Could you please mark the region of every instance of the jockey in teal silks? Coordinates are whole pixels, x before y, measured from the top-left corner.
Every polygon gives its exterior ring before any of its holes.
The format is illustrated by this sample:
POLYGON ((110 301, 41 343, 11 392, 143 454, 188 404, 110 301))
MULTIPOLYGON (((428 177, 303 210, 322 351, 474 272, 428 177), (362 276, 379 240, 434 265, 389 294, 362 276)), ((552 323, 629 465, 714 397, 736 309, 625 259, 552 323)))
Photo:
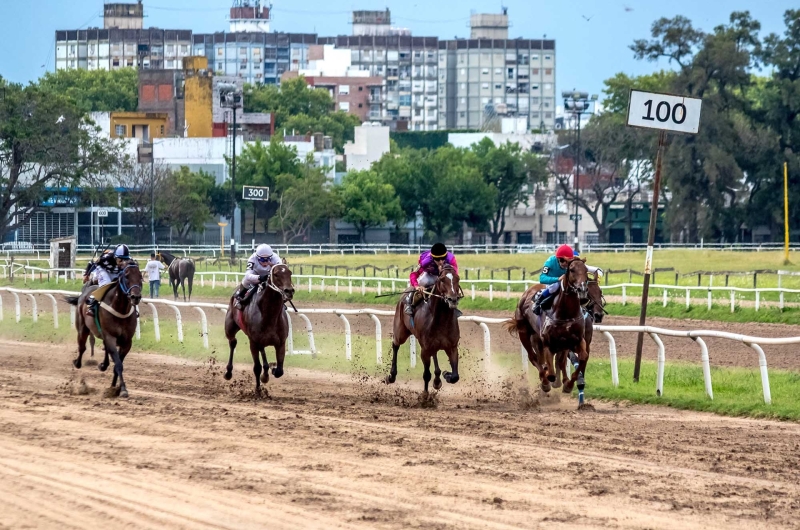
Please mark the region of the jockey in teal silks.
MULTIPOLYGON (((552 301, 554 296, 560 289, 560 277, 567 273, 567 267, 570 260, 577 256, 570 246, 566 245, 561 245, 557 250, 555 255, 549 257, 545 263, 540 274, 539 280, 541 284, 549 286, 536 294, 532 310, 536 315, 540 315, 543 309, 549 309, 549 306, 552 301)), ((586 266, 589 273, 597 273, 598 276, 602 276, 604 272, 600 268, 587 265, 586 266)))

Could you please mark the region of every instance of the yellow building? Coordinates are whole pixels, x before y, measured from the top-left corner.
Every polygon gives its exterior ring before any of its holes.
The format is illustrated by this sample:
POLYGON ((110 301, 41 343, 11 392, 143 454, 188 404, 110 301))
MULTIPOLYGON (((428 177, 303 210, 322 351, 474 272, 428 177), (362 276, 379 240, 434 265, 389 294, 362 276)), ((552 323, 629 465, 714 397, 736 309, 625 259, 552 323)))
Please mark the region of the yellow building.
POLYGON ((203 56, 192 56, 183 59, 184 74, 185 78, 184 85, 184 95, 185 125, 186 137, 212 137, 213 124, 212 105, 212 72, 209 71, 207 58, 203 56))
POLYGON ((136 112, 110 112, 110 134, 112 138, 137 138, 142 142, 150 142, 151 139, 164 137, 168 118, 168 114, 164 113, 136 112))

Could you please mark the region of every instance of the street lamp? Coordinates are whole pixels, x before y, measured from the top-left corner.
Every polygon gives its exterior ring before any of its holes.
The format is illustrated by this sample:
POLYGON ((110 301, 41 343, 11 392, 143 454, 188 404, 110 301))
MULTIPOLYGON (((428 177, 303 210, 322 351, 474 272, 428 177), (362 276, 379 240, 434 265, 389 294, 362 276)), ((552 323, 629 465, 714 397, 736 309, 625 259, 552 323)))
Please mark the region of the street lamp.
POLYGON ((242 108, 243 104, 242 89, 235 83, 219 83, 218 87, 221 107, 232 109, 233 113, 232 161, 231 184, 231 188, 233 209, 231 217, 231 262, 235 261, 236 255, 235 241, 236 225, 235 213, 236 207, 236 192, 235 188, 236 166, 236 142, 237 128, 236 121, 238 108, 242 108))
POLYGON ((580 127, 582 114, 591 114, 590 106, 596 102, 598 96, 593 94, 590 98, 588 93, 574 90, 561 92, 564 99, 564 110, 565 114, 572 114, 577 120, 576 128, 577 130, 575 172, 575 194, 574 217, 574 249, 579 252, 580 246, 578 234, 579 228, 579 207, 578 203, 579 183, 580 159, 581 146, 580 141, 580 127))

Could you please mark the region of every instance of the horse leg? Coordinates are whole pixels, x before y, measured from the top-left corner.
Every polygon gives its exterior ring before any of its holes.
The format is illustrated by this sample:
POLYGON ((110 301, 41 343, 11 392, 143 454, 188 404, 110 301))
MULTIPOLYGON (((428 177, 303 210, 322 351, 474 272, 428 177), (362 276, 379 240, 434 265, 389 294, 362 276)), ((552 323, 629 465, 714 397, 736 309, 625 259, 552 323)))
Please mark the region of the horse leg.
POLYGON ((82 365, 82 357, 86 349, 86 343, 88 338, 91 334, 88 329, 83 325, 78 334, 77 340, 78 344, 78 354, 77 358, 73 360, 73 365, 76 369, 80 369, 82 365))
POLYGON ((261 382, 265 384, 269 382, 269 374, 267 369, 268 363, 266 355, 265 348, 261 347, 260 352, 263 368, 264 368, 261 377, 261 382))
POLYGON ((255 376, 256 386, 255 393, 256 397, 261 397, 261 383, 260 378, 262 371, 262 366, 260 362, 259 355, 259 351, 260 347, 258 346, 251 339, 250 345, 250 349, 254 364, 253 371, 255 376))
POLYGON ((186 278, 181 278, 180 280, 180 284, 182 291, 184 299, 184 302, 187 302, 186 294, 185 279, 186 278))
POLYGON ((98 367, 99 371, 104 372, 106 371, 110 363, 109 358, 109 351, 104 342, 103 341, 104 358, 103 362, 98 365, 98 367))
POLYGON ((424 385, 424 393, 427 395, 429 391, 428 389, 429 383, 432 379, 432 375, 430 369, 431 359, 432 355, 430 351, 424 348, 421 353, 421 357, 424 367, 423 375, 424 385))
POLYGON ((447 350, 446 354, 447 353, 451 368, 452 372, 446 371, 443 374, 444 380, 451 384, 454 384, 458 382, 460 378, 458 371, 458 350, 457 346, 453 346, 447 350))
POLYGON ((556 379, 552 385, 553 388, 557 388, 561 387, 563 383, 567 381, 566 370, 566 362, 567 356, 564 352, 560 352, 555 356, 556 370, 556 379), (562 377, 560 380, 558 377, 558 373, 562 373, 562 377))
POLYGON ((521 344, 527 353, 529 362, 539 371, 538 357, 533 347, 532 339, 528 330, 526 329, 519 329, 518 332, 519 340, 521 344))
POLYGON ((192 292, 193 278, 193 274, 192 274, 187 277, 187 279, 189 294, 188 300, 191 301, 192 292))
POLYGON ((442 387, 441 372, 438 361, 438 351, 433 354, 434 370, 434 375, 433 384, 434 390, 438 390, 442 387))
POLYGON ((579 390, 582 391, 585 384, 584 380, 586 367, 588 362, 589 354, 589 348, 585 340, 582 340, 577 353, 578 355, 578 367, 573 373, 571 378, 564 384, 564 392, 571 392, 576 382, 579 382, 579 390))
POLYGON ((272 375, 276 378, 280 378, 284 373, 283 367, 286 353, 285 340, 276 346, 275 345, 276 359, 276 366, 272 368, 272 375))
POLYGON ((540 383, 542 391, 546 393, 550 391, 551 387, 550 377, 552 377, 548 372, 549 367, 552 363, 552 354, 547 346, 544 345, 539 356, 540 383))
MULTIPOLYGON (((119 362, 120 395, 119 396, 124 398, 128 398, 128 393, 122 374, 123 370, 124 360, 131 348, 132 342, 129 338, 121 337, 117 339, 119 362)), ((117 363, 115 360, 115 373, 117 370, 117 363)))
POLYGON ((89 341, 90 347, 91 357, 94 357, 95 339, 95 338, 90 332, 89 334, 89 341))
POLYGON ((119 397, 127 398, 128 394, 124 383, 123 374, 123 367, 121 358, 116 344, 112 345, 110 341, 104 340, 104 344, 107 352, 109 352, 114 363, 114 371, 111 387, 116 389, 117 379, 120 383, 119 397))
POLYGON ((385 381, 386 384, 391 384, 395 382, 398 371, 397 368, 397 360, 399 347, 407 341, 411 334, 403 322, 402 314, 400 314, 400 309, 396 309, 393 325, 392 350, 392 360, 390 374, 386 376, 385 381))
POLYGON ((225 320, 225 333, 229 343, 229 347, 230 351, 229 356, 229 361, 226 367, 226 371, 224 375, 225 380, 230 380, 232 377, 233 362, 234 354, 237 343, 236 335, 240 329, 232 316, 230 307, 225 320))

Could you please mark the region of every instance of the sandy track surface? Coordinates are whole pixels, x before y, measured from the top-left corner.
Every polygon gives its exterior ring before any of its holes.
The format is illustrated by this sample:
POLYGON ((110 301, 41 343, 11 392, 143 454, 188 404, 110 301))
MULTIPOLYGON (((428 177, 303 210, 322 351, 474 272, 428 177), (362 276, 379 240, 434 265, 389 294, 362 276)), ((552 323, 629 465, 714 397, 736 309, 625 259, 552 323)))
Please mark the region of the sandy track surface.
POLYGON ((138 528, 566 528, 751 528, 757 525, 796 526, 800 502, 800 425, 728 418, 656 408, 595 403, 596 412, 575 412, 573 400, 548 399, 543 403, 512 387, 486 388, 448 385, 429 403, 419 400, 420 381, 388 387, 359 375, 336 375, 292 369, 280 380, 268 383, 270 399, 252 400, 252 367, 237 364, 233 382, 224 382, 219 366, 133 352, 125 365, 130 400, 106 397, 110 376, 87 364, 80 372, 71 368, 72 349, 17 342, 0 342, 0 528, 91 528, 123 525, 138 528))

